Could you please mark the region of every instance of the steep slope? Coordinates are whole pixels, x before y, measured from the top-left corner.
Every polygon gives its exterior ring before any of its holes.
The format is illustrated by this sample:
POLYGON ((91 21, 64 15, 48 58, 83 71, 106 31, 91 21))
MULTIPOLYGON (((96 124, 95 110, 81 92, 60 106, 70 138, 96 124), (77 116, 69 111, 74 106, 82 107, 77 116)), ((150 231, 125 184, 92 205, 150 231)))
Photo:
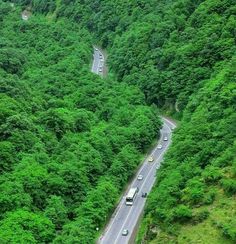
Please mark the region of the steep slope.
POLYGON ((235 224, 236 214, 235 195, 236 191, 236 159, 235 155, 236 143, 236 56, 217 74, 207 81, 203 88, 191 99, 185 111, 181 125, 174 137, 173 145, 167 154, 160 172, 157 178, 157 184, 149 199, 145 214, 145 219, 142 225, 142 230, 139 236, 139 243, 144 238, 146 244, 154 238, 154 243, 166 243, 170 242, 187 243, 231 243, 235 242, 236 234, 235 224))

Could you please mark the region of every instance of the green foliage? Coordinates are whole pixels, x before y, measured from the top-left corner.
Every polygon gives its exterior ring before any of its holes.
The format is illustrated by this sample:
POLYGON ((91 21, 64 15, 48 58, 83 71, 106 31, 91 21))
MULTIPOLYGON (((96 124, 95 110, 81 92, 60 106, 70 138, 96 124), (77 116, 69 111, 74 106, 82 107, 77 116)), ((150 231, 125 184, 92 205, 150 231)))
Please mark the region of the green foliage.
POLYGON ((52 197, 47 200, 47 205, 45 209, 45 216, 46 216, 56 225, 54 226, 58 229, 61 229, 63 225, 67 222, 67 209, 62 198, 57 196, 50 196, 52 197))
POLYGON ((107 219, 107 215, 113 208, 115 202, 117 198, 117 190, 115 184, 107 177, 100 180, 97 187, 88 194, 86 202, 79 207, 76 211, 76 216, 75 221, 64 226, 62 234, 55 239, 54 243, 75 242, 88 244, 94 241, 93 237, 96 233, 96 228, 100 228, 107 219), (109 195, 109 201, 107 200, 109 195))
POLYGON ((183 200, 191 203, 194 204, 200 203, 202 201, 204 194, 204 184, 198 179, 192 179, 187 182, 186 187, 184 190, 184 195, 183 200))
POLYGON ((210 183, 214 183, 218 181, 222 176, 220 170, 220 168, 219 167, 215 167, 215 166, 210 165, 205 168, 205 169, 202 173, 202 175, 204 179, 204 181, 210 183))
POLYGON ((0 3, 0 147, 0 243, 93 243, 96 236, 96 227, 101 228, 107 220, 117 201, 120 193, 140 162, 141 156, 150 145, 158 133, 161 123, 155 108, 146 106, 145 97, 141 90, 135 86, 122 83, 110 78, 104 79, 91 73, 89 65, 91 61, 93 38, 85 26, 63 18, 53 19, 60 5, 60 1, 23 1, 1 2, 0 3), (21 11, 26 8, 32 12, 28 21, 21 20, 21 11))
POLYGON ((3 141, 1 142, 0 143, 0 171, 9 171, 12 167, 12 165, 14 161, 15 151, 13 146, 11 142, 7 141, 3 141))
POLYGON ((231 194, 236 194, 236 180, 234 179, 222 179, 221 182, 223 189, 227 192, 231 194))
MULTIPOLYGON (((45 242, 64 243, 93 243, 96 235, 96 227, 102 228, 117 200, 119 194, 139 163, 141 153, 145 151, 156 136, 161 124, 154 107, 146 107, 145 102, 154 103, 163 109, 180 111, 181 124, 174 134, 173 143, 157 176, 156 186, 150 195, 145 212, 145 240, 150 241, 157 235, 150 230, 155 226, 161 226, 161 231, 167 239, 176 242, 179 231, 185 223, 205 221, 208 217, 208 212, 195 213, 195 207, 203 207, 213 203, 216 197, 215 187, 221 187, 230 195, 235 194, 235 175, 236 73, 235 42, 236 12, 234 0, 217 0, 133 1, 111 0, 97 1, 61 1, 21 0, 13 2, 21 5, 22 9, 30 8, 33 14, 29 21, 21 21, 20 16, 21 10, 16 5, 13 9, 9 3, 0 2, 0 88, 1 94, 0 105, 0 158, 1 186, 0 213, 2 226, 7 230, 0 239, 6 242, 27 243, 45 242), (109 67, 120 82, 110 78, 102 79, 90 73, 88 65, 91 60, 93 39, 100 39, 100 44, 109 49, 109 67), (24 231, 15 219, 18 215, 22 210, 25 215, 29 215, 29 219, 41 219, 48 227, 48 232, 39 225, 28 232, 24 231), (49 18, 53 14, 57 20, 49 18), (38 235, 38 230, 42 231, 42 235, 38 235), (17 223, 15 230, 13 220, 17 223)), ((222 225, 224 234, 235 241, 235 232, 232 223, 222 225)))
POLYGON ((192 212, 190 208, 184 205, 179 205, 179 206, 173 209, 173 216, 174 220, 179 221, 185 221, 191 219, 192 215, 192 212))
POLYGON ((72 2, 62 1, 61 6, 58 12, 58 16, 66 16, 88 27, 99 39, 102 45, 109 48, 109 63, 111 68, 116 74, 119 80, 122 80, 132 84, 137 84, 144 92, 147 98, 150 103, 155 103, 168 108, 178 103, 178 107, 181 111, 187 105, 190 95, 197 91, 201 86, 202 81, 209 78, 214 70, 214 66, 218 63, 231 58, 235 51, 235 26, 236 22, 234 0, 222 0, 183 0, 169 1, 163 0, 157 1, 153 0, 145 1, 111 1, 107 0, 103 1, 92 1, 90 0, 85 2, 77 1, 72 2))
POLYGON ((1 0, 0 3, 0 21, 3 21, 5 15, 6 15, 12 10, 11 6, 7 3, 6 3, 1 0))
POLYGON ((32 204, 32 199, 30 195, 24 191, 24 187, 23 187, 22 183, 15 181, 11 182, 9 181, 5 181, 7 182, 2 182, 0 186, 1 191, 0 192, 0 200, 1 212, 1 216, 3 216, 6 212, 14 210, 19 208, 30 209, 32 204))
POLYGON ((221 224, 223 225, 221 227, 224 235, 233 241, 236 241, 236 230, 235 225, 236 227, 235 219, 233 220, 228 223, 221 224))
MULTIPOLYGON (((217 75, 208 80, 205 85, 196 95, 192 97, 185 111, 181 127, 177 130, 173 139, 173 145, 167 153, 163 166, 158 175, 159 179, 156 186, 150 196, 146 211, 146 215, 149 220, 147 229, 156 224, 161 225, 164 231, 169 232, 168 226, 173 225, 180 230, 180 228, 171 217, 169 213, 170 209, 174 207, 177 208, 183 204, 189 206, 192 210, 203 205, 209 205, 213 203, 216 197, 216 192, 212 186, 218 184, 230 195, 235 194, 234 185, 235 181, 233 172, 235 145, 235 132, 231 125, 234 121, 235 107, 233 104, 235 97, 233 90, 235 90, 235 59, 234 57, 224 69, 217 75), (174 174, 176 175, 175 180, 169 177, 174 174), (175 188, 175 195, 170 189, 175 188), (212 94, 209 98, 206 94, 212 94), (228 96, 224 96, 225 92, 228 96)), ((193 223, 198 220, 197 215, 193 215, 193 223)), ((156 238, 151 235, 145 238, 156 238)))
POLYGON ((209 217, 210 214, 208 210, 204 210, 199 212, 193 216, 193 221, 195 224, 201 222, 205 220, 209 217))
POLYGON ((0 54, 0 68, 1 68, 10 73, 15 74, 22 72, 23 65, 25 62, 25 58, 24 54, 16 49, 9 48, 7 49, 1 49, 0 54))
POLYGON ((14 212, 9 212, 6 216, 0 223, 0 238, 2 243, 28 243, 49 242, 53 237, 55 233, 54 226, 50 220, 45 217, 35 213, 30 212, 23 210, 18 210, 14 212))

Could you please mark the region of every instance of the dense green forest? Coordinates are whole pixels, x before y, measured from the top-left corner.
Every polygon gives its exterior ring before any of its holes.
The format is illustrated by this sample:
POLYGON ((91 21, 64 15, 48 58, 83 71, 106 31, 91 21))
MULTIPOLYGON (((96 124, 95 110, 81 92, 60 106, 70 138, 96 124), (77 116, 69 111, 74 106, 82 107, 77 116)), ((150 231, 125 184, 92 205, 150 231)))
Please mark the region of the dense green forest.
POLYGON ((102 46, 109 50, 109 63, 111 71, 115 74, 118 80, 139 86, 143 90, 147 102, 156 104, 165 111, 174 111, 176 116, 181 120, 180 125, 175 133, 172 146, 166 157, 158 175, 156 185, 148 200, 144 218, 137 240, 138 243, 236 243, 236 215, 235 211, 236 177, 236 160, 235 156, 236 142, 236 6, 235 0, 189 0, 111 1, 62 1, 62 5, 58 10, 58 16, 65 16, 85 25, 100 41, 102 46))
POLYGON ((5 243, 18 242, 92 243, 96 235, 95 227, 102 227, 112 210, 123 187, 139 162, 142 154, 151 142, 160 126, 154 106, 148 107, 144 103, 155 104, 164 111, 170 112, 181 120, 174 134, 173 143, 159 171, 154 189, 148 198, 144 216, 136 243, 236 243, 236 200, 236 157, 236 5, 235 0, 99 0, 11 1, 24 7, 29 6, 34 15, 27 23, 20 20, 20 9, 1 2, 0 13, 0 68, 2 97, 1 116, 1 202, 0 239, 5 243), (108 64, 113 77, 103 80, 89 72, 93 42, 97 42, 109 52, 108 64), (109 192, 110 202, 106 199, 109 192))
POLYGON ((75 21, 82 22, 88 29, 96 34, 103 47, 109 47, 109 62, 112 69, 117 75, 118 79, 133 84, 139 85, 145 93, 148 102, 157 104, 162 107, 168 108, 173 104, 177 103, 179 110, 183 110, 189 100, 189 96, 199 89, 203 84, 206 79, 210 78, 218 64, 226 60, 230 59, 235 51, 235 0, 174 0, 170 1, 164 0, 148 0, 112 1, 108 0, 102 1, 80 1, 63 1, 61 7, 58 11, 58 16, 63 16, 72 17, 75 21))
MULTIPOLYGON (((22 21, 21 16, 21 7, 0 1, 0 108, 0 233, 0 243, 93 243, 96 235, 96 227, 101 228, 109 217, 116 203, 123 188, 136 169, 145 151, 157 136, 161 124, 154 106, 150 107, 145 105, 145 96, 136 86, 118 82, 113 79, 102 79, 90 72, 90 64, 92 60, 93 46, 93 39, 90 33, 82 26, 64 18, 53 20, 50 16, 50 12, 44 15, 34 12, 28 21, 22 21)), ((42 9, 48 8, 41 4, 42 9)))

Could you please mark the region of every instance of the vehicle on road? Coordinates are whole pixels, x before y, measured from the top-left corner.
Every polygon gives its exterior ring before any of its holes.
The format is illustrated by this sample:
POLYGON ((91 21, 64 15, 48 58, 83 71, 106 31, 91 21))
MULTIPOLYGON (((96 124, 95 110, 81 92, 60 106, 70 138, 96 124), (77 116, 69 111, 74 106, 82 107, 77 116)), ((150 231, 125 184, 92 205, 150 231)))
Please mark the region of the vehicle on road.
POLYGON ((126 197, 126 205, 131 206, 132 206, 135 199, 139 190, 139 188, 137 187, 133 187, 135 188, 131 188, 128 193, 126 197))
POLYGON ((95 48, 95 51, 98 51, 98 48, 95 48))
POLYGON ((143 180, 143 175, 139 174, 141 175, 138 175, 137 179, 139 180, 143 180))
POLYGON ((162 145, 158 145, 157 149, 158 147, 158 149, 162 149, 162 145))
POLYGON ((122 236, 127 236, 129 232, 127 229, 124 229, 122 232, 122 236))
POLYGON ((164 141, 168 141, 168 137, 166 135, 164 138, 164 141))
POLYGON ((101 66, 99 69, 99 72, 102 72, 103 70, 101 66))
POLYGON ((140 195, 144 198, 148 197, 147 196, 147 193, 146 192, 142 192, 142 195, 140 195))
POLYGON ((153 162, 154 160, 153 156, 150 156, 148 160, 148 162, 153 162))
POLYGON ((161 137, 160 141, 156 145, 154 150, 147 156, 143 164, 141 169, 130 184, 130 186, 122 198, 121 201, 122 206, 119 204, 115 211, 113 216, 110 220, 108 227, 101 237, 102 241, 98 244, 111 244, 113 243, 118 244, 127 243, 132 241, 131 237, 135 236, 137 223, 143 211, 145 205, 145 201, 149 199, 149 192, 153 185, 158 174, 158 170, 161 165, 164 152, 166 152, 168 148, 171 143, 171 136, 172 132, 167 128, 171 128, 168 120, 165 124, 165 119, 163 128, 164 129, 160 131, 161 137), (131 198, 129 198, 130 194, 131 188, 136 188, 138 185, 140 191, 138 192, 134 190, 134 192, 131 198), (125 228, 129 231, 127 236, 123 236, 122 232, 125 228), (138 177, 141 173, 143 176, 143 180, 139 181, 138 177), (168 142, 163 141, 165 136, 168 137, 168 142), (161 145, 162 150, 158 150, 157 147, 161 145))

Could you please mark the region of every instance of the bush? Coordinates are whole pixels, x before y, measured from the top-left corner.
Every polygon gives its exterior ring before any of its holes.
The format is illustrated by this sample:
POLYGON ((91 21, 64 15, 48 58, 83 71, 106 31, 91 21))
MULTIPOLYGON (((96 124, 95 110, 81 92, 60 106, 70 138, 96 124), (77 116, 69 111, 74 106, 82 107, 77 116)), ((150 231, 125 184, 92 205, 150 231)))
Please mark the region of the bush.
POLYGON ((236 180, 234 179, 222 179, 221 182, 221 184, 224 190, 228 193, 232 195, 236 193, 236 180))
POLYGON ((214 199, 215 201, 216 192, 213 190, 211 190, 204 195, 203 203, 205 204, 209 204, 213 203, 214 199))
POLYGON ((182 200, 186 201, 194 205, 195 204, 203 203, 202 202, 204 195, 204 191, 205 185, 197 178, 196 178, 189 180, 187 183, 187 187, 183 190, 184 194, 183 198, 182 200))
POLYGON ((236 241, 236 221, 234 220, 229 223, 225 223, 221 225, 221 227, 223 231, 223 233, 225 236, 233 241, 236 241))
POLYGON ((203 221, 208 218, 209 214, 210 214, 208 210, 204 210, 202 211, 201 211, 193 216, 193 222, 195 223, 199 223, 203 221))
POLYGON ((220 168, 213 166, 210 165, 209 167, 208 165, 202 173, 203 178, 205 182, 213 183, 218 181, 221 177, 221 175, 220 168))
POLYGON ((184 205, 183 206, 182 204, 177 207, 173 209, 173 216, 174 220, 182 222, 186 221, 192 218, 192 211, 188 206, 184 205))

